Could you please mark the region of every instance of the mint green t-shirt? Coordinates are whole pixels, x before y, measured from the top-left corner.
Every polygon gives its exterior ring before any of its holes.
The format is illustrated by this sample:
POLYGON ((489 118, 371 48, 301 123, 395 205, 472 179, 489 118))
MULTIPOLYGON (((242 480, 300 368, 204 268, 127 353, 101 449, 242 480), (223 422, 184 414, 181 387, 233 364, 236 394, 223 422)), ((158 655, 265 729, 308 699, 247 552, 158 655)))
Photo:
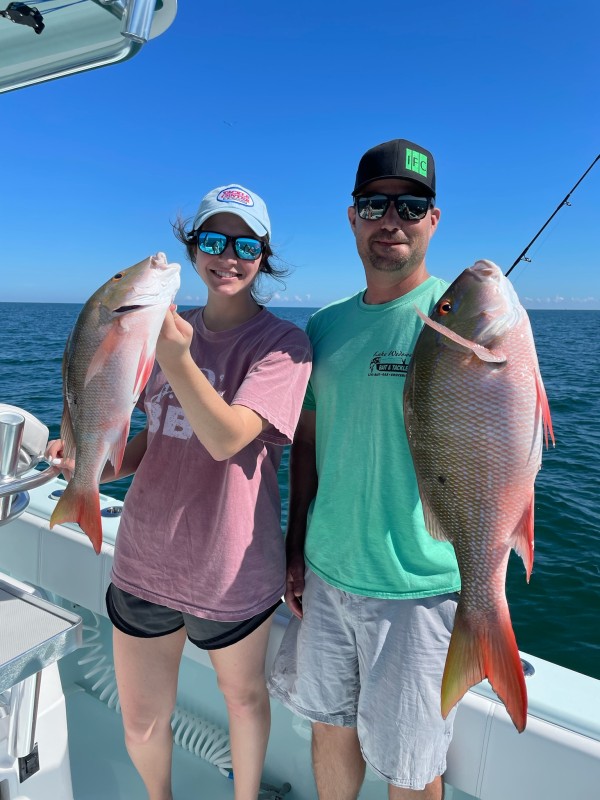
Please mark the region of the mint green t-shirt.
POLYGON ((313 347, 313 369, 303 408, 316 411, 316 454, 319 491, 309 510, 305 554, 307 565, 325 581, 350 593, 383 598, 410 598, 432 596, 459 590, 460 580, 453 545, 432 539, 426 530, 403 419, 403 390, 407 368, 422 325, 414 304, 428 315, 448 284, 432 276, 410 293, 389 303, 368 306, 363 300, 364 291, 317 311, 308 322, 307 331, 313 347))

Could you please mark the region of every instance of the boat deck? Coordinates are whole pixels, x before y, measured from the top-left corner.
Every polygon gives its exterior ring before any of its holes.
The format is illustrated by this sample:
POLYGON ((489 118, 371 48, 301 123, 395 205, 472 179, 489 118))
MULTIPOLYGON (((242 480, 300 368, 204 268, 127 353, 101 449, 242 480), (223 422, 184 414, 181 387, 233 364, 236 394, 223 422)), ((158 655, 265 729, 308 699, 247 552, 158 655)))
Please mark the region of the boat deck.
MULTIPOLYGON (((70 736, 69 745, 72 781, 75 800, 140 800, 148 800, 145 789, 125 750, 120 716, 99 700, 77 687, 72 687, 66 698, 69 731, 78 733, 70 736)), ((233 782, 222 775, 216 767, 179 747, 175 747, 173 757, 173 787, 175 800, 205 796, 213 800, 230 800, 234 797, 233 782)))

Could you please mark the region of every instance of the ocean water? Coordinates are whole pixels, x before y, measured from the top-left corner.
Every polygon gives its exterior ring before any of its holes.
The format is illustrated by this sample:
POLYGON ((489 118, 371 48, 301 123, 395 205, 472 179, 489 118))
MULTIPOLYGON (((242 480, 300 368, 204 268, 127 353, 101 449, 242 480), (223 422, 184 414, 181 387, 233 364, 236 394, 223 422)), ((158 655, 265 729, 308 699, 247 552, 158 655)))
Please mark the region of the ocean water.
MULTIPOLYGON (((530 315, 554 426, 557 446, 544 453, 543 466, 536 482, 535 524, 535 561, 530 583, 526 583, 523 565, 514 552, 510 557, 506 588, 519 649, 600 679, 600 381, 597 374, 600 361, 600 311, 530 311, 530 315)), ((58 438, 62 411, 61 364, 64 344, 82 306, 72 304, 0 303, 1 338, 0 365, 0 401, 21 406, 49 426, 51 438, 58 438)), ((273 312, 304 327, 314 308, 271 308, 273 312)), ((284 525, 287 515, 287 475, 289 448, 284 449, 280 475, 284 525)), ((123 499, 129 480, 104 485, 101 491, 123 499)), ((135 411, 130 432, 136 433, 144 424, 144 415, 135 411)))

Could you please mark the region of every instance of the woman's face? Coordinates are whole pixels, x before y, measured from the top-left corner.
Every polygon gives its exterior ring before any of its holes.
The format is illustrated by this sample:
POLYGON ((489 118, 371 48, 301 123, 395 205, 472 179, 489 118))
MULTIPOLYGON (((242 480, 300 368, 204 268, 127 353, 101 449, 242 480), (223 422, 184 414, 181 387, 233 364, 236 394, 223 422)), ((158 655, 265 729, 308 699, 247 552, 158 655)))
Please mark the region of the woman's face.
MULTIPOLYGON (((250 292, 260 267, 262 254, 252 261, 239 258, 235 253, 232 242, 228 242, 224 251, 218 255, 205 253, 196 246, 195 266, 198 273, 207 286, 209 291, 222 296, 235 296, 243 292, 250 292)), ((201 230, 220 233, 233 237, 244 236, 260 239, 240 217, 229 213, 221 213, 212 216, 202 224, 201 230)))

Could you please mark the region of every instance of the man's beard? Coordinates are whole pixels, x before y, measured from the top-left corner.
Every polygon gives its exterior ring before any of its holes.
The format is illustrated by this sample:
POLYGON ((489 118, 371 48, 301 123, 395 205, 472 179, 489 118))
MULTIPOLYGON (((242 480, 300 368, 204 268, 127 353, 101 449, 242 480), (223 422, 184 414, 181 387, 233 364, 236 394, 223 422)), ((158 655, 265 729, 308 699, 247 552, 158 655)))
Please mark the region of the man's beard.
POLYGON ((364 253, 359 253, 368 263, 374 270, 387 273, 400 272, 410 273, 417 266, 423 261, 424 253, 419 249, 415 250, 412 245, 407 253, 403 254, 397 254, 381 255, 375 252, 368 241, 364 253))
POLYGON ((405 257, 397 257, 393 258, 381 256, 370 251, 368 252, 368 260, 370 265, 374 270, 388 273, 403 271, 411 261, 411 253, 405 257))

